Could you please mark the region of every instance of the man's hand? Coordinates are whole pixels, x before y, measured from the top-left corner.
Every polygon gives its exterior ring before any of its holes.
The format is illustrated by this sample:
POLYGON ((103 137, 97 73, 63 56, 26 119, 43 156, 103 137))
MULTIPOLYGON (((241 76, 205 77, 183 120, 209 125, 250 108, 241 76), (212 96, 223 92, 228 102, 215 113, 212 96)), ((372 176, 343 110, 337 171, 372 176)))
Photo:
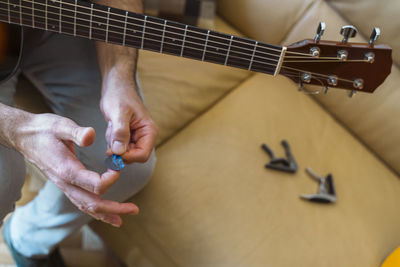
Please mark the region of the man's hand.
MULTIPOLYGON (((132 48, 119 46, 99 42, 96 43, 100 70, 103 78, 102 95, 100 106, 108 126, 106 133, 106 137, 109 147, 107 154, 114 154, 121 155, 126 163, 141 162, 147 161, 153 149, 158 129, 143 104, 137 93, 134 78, 136 70, 137 54, 137 50, 132 48)), ((138 13, 143 13, 143 0, 121 0, 117 1, 109 0, 95 0, 96 3, 107 5, 138 13)))
POLYGON ((106 139, 109 146, 107 153, 109 155, 114 154, 121 155, 126 163, 143 162, 147 161, 153 149, 158 130, 156 125, 151 118, 149 113, 143 104, 136 91, 136 86, 133 77, 133 73, 129 75, 125 75, 123 71, 111 70, 103 80, 103 93, 100 106, 108 125, 106 133, 106 139), (132 77, 129 80, 123 77, 132 77))
POLYGON ((120 226, 122 222, 120 215, 127 214, 138 214, 138 207, 131 203, 120 203, 103 199, 100 197, 119 177, 119 172, 109 170, 101 175, 97 173, 87 170, 75 155, 75 150, 74 143, 79 146, 84 147, 91 145, 95 138, 95 133, 93 128, 87 127, 80 127, 71 120, 66 118, 51 114, 45 114, 35 115, 23 112, 24 120, 17 119, 18 123, 13 132, 11 144, 24 155, 26 159, 35 164, 50 180, 54 182, 79 209, 97 219, 116 226, 120 226))

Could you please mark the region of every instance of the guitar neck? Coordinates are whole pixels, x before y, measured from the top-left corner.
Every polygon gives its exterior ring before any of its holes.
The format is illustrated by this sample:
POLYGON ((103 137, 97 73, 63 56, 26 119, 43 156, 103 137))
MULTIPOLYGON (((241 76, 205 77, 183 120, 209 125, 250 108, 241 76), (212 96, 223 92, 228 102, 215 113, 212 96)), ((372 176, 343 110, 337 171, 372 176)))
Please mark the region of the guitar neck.
POLYGON ((285 47, 267 44, 244 38, 221 33, 162 19, 86 2, 77 0, 0 0, 0 21, 11 23, 31 28, 35 28, 100 41, 173 55, 208 62, 275 75, 279 73, 285 50, 285 47))

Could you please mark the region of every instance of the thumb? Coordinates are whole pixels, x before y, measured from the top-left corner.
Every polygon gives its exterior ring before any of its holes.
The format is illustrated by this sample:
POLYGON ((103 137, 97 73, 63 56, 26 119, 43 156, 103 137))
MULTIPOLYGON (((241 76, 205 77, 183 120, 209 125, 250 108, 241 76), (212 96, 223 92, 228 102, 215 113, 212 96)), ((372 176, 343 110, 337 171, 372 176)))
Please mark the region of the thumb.
POLYGON ((58 122, 55 126, 55 131, 56 137, 62 140, 67 140, 72 141, 79 146, 84 147, 89 146, 94 142, 95 138, 95 132, 93 128, 91 127, 82 127, 78 126, 74 121, 67 119, 66 120, 58 122))
POLYGON ((129 121, 127 120, 118 120, 112 122, 111 131, 111 149, 113 154, 120 155, 124 154, 126 152, 130 139, 130 130, 129 121))

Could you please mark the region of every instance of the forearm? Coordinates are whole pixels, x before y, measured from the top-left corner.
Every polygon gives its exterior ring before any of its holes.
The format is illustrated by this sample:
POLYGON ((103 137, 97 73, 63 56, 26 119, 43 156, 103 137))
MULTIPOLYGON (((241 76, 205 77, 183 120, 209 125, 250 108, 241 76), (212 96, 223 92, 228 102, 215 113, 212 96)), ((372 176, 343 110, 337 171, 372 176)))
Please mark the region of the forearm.
MULTIPOLYGON (((99 42, 96 43, 100 70, 104 81, 107 78, 111 75, 118 75, 118 79, 133 79, 136 68, 137 56, 137 49, 115 45, 99 42)), ((142 0, 95 0, 96 3, 138 13, 143 13, 143 4, 142 0)))
POLYGON ((32 114, 15 108, 10 107, 0 103, 0 143, 7 147, 17 149, 16 141, 18 133, 23 130, 20 128, 25 126, 26 122, 32 118, 32 114))

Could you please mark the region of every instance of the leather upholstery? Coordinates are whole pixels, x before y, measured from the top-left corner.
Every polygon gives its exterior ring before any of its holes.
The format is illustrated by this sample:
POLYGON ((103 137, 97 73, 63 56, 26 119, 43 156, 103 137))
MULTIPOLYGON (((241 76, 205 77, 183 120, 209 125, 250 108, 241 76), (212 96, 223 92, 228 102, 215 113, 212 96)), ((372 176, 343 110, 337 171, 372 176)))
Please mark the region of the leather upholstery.
MULTIPOLYGON (((396 19, 400 11, 400 2, 395 0, 376 1, 372 0, 332 0, 327 3, 323 0, 279 1, 235 1, 221 0, 219 4, 219 12, 231 23, 236 26, 245 34, 260 40, 287 45, 303 39, 314 37, 317 26, 320 21, 325 21, 328 27, 322 39, 331 40, 342 40, 339 31, 341 26, 353 23, 362 32, 353 41, 359 41, 366 42, 374 25, 382 28, 382 37, 377 41, 393 47, 394 62, 400 63, 397 53, 400 47, 400 38, 398 32, 400 25, 400 20, 396 19), (347 22, 344 18, 351 19, 347 22)), ((370 149, 376 153, 392 168, 400 174, 400 145, 394 145, 400 143, 400 120, 394 118, 400 118, 400 71, 397 65, 393 65, 391 74, 385 82, 373 95, 360 93, 354 99, 348 99, 346 91, 331 90, 328 96, 320 96, 316 97, 332 114, 362 140, 370 149)))
MULTIPOLYGON (((238 85, 252 74, 246 71, 209 63, 205 63, 177 57, 173 56, 162 55, 157 53, 145 51, 140 51, 140 58, 138 66, 139 75, 144 91, 145 100, 153 118, 160 129, 157 144, 159 144, 171 136, 211 106, 227 93, 238 85)), ((216 19, 215 23, 219 30, 228 33, 239 35, 241 34, 220 19, 216 19)))
MULTIPOLYGON (((400 131, 400 113, 400 70, 396 65, 392 65, 392 72, 385 82, 372 95, 360 93, 350 100, 347 95, 348 93, 342 90, 332 90, 326 95, 317 96, 316 99, 321 102, 324 106, 329 111, 372 150, 377 154, 392 168, 399 174, 400 172, 400 131)), ((305 36, 313 36, 317 22, 324 20, 327 24, 327 29, 324 35, 324 39, 333 40, 340 40, 339 30, 341 25, 349 24, 324 1, 317 1, 314 4, 290 32, 283 43, 287 45, 301 39, 305 36)), ((367 41, 360 35, 353 40, 363 42, 367 41)), ((382 17, 381 21, 386 21, 382 17)))
MULTIPOLYGON (((392 169, 400 173, 400 120, 398 84, 400 80, 399 71, 395 66, 391 76, 373 96, 360 94, 350 101, 342 91, 332 91, 326 96, 314 98, 297 92, 296 85, 286 78, 242 73, 207 71, 209 64, 203 69, 194 62, 177 61, 170 57, 158 57, 146 52, 140 60, 140 71, 148 105, 157 122, 161 125, 161 145, 157 148, 158 162, 153 179, 143 191, 131 200, 141 208, 141 215, 134 217, 125 217, 122 229, 116 229, 95 221, 92 226, 129 266, 284 266, 378 266, 400 243, 400 216, 398 210, 400 199, 399 177, 392 169), (339 201, 333 205, 320 205, 300 200, 299 194, 316 192, 318 185, 303 172, 307 165, 322 175, 333 173, 339 201), (265 141, 279 157, 284 153, 279 143, 284 138, 288 140, 300 167, 299 172, 293 175, 267 170, 263 166, 269 159, 259 146, 265 141), (201 75, 189 72, 192 68, 200 71, 201 75), (207 87, 217 88, 218 93, 210 96, 214 91, 207 87), (169 66, 178 67, 176 74, 169 66), (196 94, 196 87, 203 93, 196 94)), ((335 1, 331 6, 321 0, 288 1, 219 0, 219 13, 231 24, 248 36, 272 43, 290 43, 313 35, 320 19, 326 21, 328 28, 324 38, 339 39, 339 27, 349 23, 343 19, 350 8, 345 1, 335 1)), ((376 14, 382 13, 379 20, 391 24, 385 17, 386 8, 371 4, 376 14)), ((397 4, 392 7, 399 11, 397 4)), ((357 24, 358 29, 365 27, 357 24)))
POLYGON ((292 82, 283 77, 275 78, 259 74, 247 81, 158 149, 158 161, 154 177, 148 186, 131 200, 141 208, 141 214, 136 217, 127 217, 121 231, 110 227, 102 233, 102 238, 116 246, 116 250, 129 266, 148 266, 148 261, 155 266, 360 266, 368 267, 378 266, 385 256, 398 245, 400 240, 398 204, 400 200, 400 184, 397 177, 362 144, 308 96, 297 92, 292 82), (320 205, 300 200, 299 195, 303 193, 315 193, 318 186, 303 171, 307 165, 323 176, 331 171, 337 184, 338 202, 334 205, 320 205), (259 146, 264 142, 268 143, 279 157, 284 153, 279 143, 285 137, 289 142, 300 167, 299 173, 293 175, 264 169, 264 165, 269 159, 259 146))
POLYGON ((329 4, 333 7, 349 22, 357 25, 359 31, 368 39, 370 35, 373 27, 380 27, 382 31, 382 34, 379 40, 380 43, 384 43, 390 45, 393 49, 393 58, 397 65, 400 65, 400 37, 399 33, 400 27, 399 13, 400 7, 400 1, 396 0, 382 0, 378 1, 374 0, 328 0, 329 4))

